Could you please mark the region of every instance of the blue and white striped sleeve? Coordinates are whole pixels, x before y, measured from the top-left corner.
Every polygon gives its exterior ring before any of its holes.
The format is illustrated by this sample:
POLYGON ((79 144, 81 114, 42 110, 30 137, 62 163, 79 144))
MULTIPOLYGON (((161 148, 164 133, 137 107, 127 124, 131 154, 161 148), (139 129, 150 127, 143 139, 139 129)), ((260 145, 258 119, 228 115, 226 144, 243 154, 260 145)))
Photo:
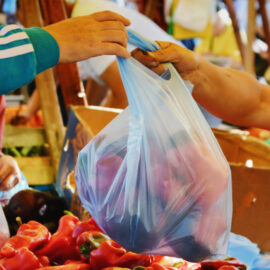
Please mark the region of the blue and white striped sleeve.
POLYGON ((57 64, 59 60, 59 48, 57 43, 53 37, 46 31, 40 28, 33 28, 23 29, 16 25, 2 25, 0 28, 0 94, 5 94, 32 81, 37 74, 57 64))

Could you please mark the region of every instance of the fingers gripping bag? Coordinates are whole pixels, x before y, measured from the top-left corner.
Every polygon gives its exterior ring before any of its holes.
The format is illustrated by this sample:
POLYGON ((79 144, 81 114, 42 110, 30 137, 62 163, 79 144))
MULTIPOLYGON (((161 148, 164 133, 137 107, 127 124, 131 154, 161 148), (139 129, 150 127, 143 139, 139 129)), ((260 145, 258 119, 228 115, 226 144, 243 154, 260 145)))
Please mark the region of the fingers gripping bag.
MULTIPOLYGON (((118 58, 118 64, 129 102, 129 107, 107 125, 79 154, 76 170, 76 181, 80 198, 84 206, 91 214, 100 227, 114 240, 129 250, 140 253, 157 254, 181 257, 190 261, 197 261, 225 254, 230 230, 232 211, 232 199, 230 169, 218 144, 211 130, 182 79, 171 64, 165 65, 167 75, 165 80, 132 58, 128 59, 118 58)), ((158 45, 142 37, 135 32, 129 31, 129 42, 143 50, 153 51, 159 49, 158 45)))

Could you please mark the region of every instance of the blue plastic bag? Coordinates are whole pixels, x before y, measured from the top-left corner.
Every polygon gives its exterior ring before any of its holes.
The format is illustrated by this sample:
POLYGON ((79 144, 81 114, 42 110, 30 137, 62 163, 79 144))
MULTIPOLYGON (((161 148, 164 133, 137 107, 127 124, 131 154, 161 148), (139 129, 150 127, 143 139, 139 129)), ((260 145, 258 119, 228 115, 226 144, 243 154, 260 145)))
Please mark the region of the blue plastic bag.
POLYGON ((232 233, 230 233, 230 235, 227 253, 228 256, 236 258, 246 265, 247 269, 248 270, 270 270, 270 255, 264 254, 260 254, 260 250, 256 244, 252 242, 247 238, 243 236, 232 233))
MULTIPOLYGON (((76 177, 78 192, 83 205, 91 214, 101 228, 114 240, 129 250, 140 253, 147 253, 181 257, 190 261, 195 261, 225 255, 226 251, 231 222, 232 208, 230 172, 229 167, 208 125, 179 75, 171 64, 166 64, 167 73, 166 79, 160 77, 134 59, 126 59, 118 58, 121 75, 129 101, 129 107, 104 128, 79 154, 76 170, 76 177)), ((129 42, 144 50, 156 50, 159 46, 133 32, 129 32, 129 42)))
POLYGON ((232 233, 230 233, 230 236, 228 245, 227 254, 229 257, 233 257, 236 258, 246 265, 248 270, 252 269, 253 264, 256 259, 260 257, 260 251, 257 245, 257 244, 251 242, 250 240, 243 236, 232 233))
POLYGON ((19 191, 24 190, 29 188, 29 186, 25 177, 21 171, 20 172, 20 180, 18 184, 16 185, 11 189, 6 191, 0 191, 0 204, 1 206, 5 206, 12 197, 14 195, 19 192, 19 191))
POLYGON ((9 238, 10 236, 8 224, 3 210, 1 204, 0 207, 0 250, 2 247, 6 242, 9 238))

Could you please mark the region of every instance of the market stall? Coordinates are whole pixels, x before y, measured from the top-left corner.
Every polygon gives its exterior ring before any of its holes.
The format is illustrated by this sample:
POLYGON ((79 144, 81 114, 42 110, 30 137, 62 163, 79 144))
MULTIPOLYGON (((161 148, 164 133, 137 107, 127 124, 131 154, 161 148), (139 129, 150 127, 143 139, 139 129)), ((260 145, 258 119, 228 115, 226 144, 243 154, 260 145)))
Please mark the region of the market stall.
MULTIPOLYGON (((103 0, 53 1, 20 0, 16 10, 21 12, 24 27, 42 27, 64 22, 75 23, 89 13, 96 17, 93 22, 104 23, 106 30, 115 31, 107 39, 120 46, 133 46, 132 58, 113 57, 101 52, 103 44, 98 46, 99 52, 83 62, 61 61, 62 53, 68 47, 58 45, 60 63, 35 77, 35 90, 38 94, 37 111, 23 125, 20 118, 28 104, 7 108, 5 129, 2 150, 4 156, 12 156, 18 165, 24 185, 9 196, 9 188, 2 189, 0 215, 0 269, 7 270, 57 269, 124 270, 159 270, 163 269, 202 270, 269 269, 270 265, 270 193, 268 188, 270 179, 270 134, 260 111, 251 115, 251 120, 245 116, 255 100, 263 101, 259 107, 267 110, 267 73, 266 69, 263 87, 259 88, 262 93, 259 97, 245 89, 249 85, 258 86, 253 76, 257 71, 255 52, 268 62, 270 49, 265 50, 266 56, 254 50, 256 8, 261 17, 264 43, 269 46, 268 1, 247 1, 245 13, 248 17, 245 42, 239 22, 239 11, 234 1, 154 1, 107 1, 103 0), (131 24, 127 31, 121 23, 111 25, 118 20, 108 13, 108 21, 96 13, 105 9, 130 16, 131 24), (196 42, 199 37, 203 45, 196 47, 197 56, 184 49, 177 49, 179 44, 187 47, 196 42), (231 86, 226 80, 233 82, 239 96, 231 97, 225 90, 231 86), (116 39, 118 32, 114 29, 121 24, 121 32, 129 38, 123 42, 116 39), (172 41, 171 45, 153 42, 158 37, 167 42, 172 41), (140 30, 142 24, 150 34, 145 37, 140 30), (241 77, 240 70, 253 74, 241 77), (110 104, 122 104, 117 108, 111 108, 110 104), (212 116, 219 125, 212 126, 212 116), (237 110, 247 101, 242 112, 237 110), (205 108, 207 112, 201 111, 198 104, 205 108), (202 61, 193 69, 197 59, 202 61), (205 92, 204 82, 209 83, 205 92), (176 54, 180 54, 180 65, 176 54), (242 88, 241 79, 246 82, 242 88), (127 101, 129 106, 123 109, 127 101)), ((59 37, 45 28, 57 44, 59 37)), ((5 1, 0 1, 0 7, 5 13, 5 1)), ((99 25, 93 32, 89 36, 98 35, 99 25)), ((0 155, 0 174, 3 167, 0 155)), ((0 179, 0 187, 7 181, 0 179)), ((16 91, 23 96, 23 92, 20 88, 16 91)), ((82 39, 81 49, 85 47, 82 39)))

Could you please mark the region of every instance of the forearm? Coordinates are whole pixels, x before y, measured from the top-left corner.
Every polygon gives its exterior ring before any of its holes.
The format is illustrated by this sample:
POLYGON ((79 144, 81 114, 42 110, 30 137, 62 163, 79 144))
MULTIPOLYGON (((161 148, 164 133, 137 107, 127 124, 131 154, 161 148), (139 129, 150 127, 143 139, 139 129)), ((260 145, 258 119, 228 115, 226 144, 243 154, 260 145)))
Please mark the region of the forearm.
POLYGON ((193 92, 194 99, 213 114, 231 123, 239 125, 253 125, 249 118, 260 108, 262 100, 262 85, 252 76, 247 73, 231 69, 218 67, 210 63, 201 57, 199 66, 198 64, 198 70, 194 74, 192 79, 195 86, 193 92))
POLYGON ((27 104, 26 110, 29 115, 31 115, 31 116, 35 114, 38 110, 40 108, 40 104, 39 93, 37 89, 36 88, 29 100, 27 104))

